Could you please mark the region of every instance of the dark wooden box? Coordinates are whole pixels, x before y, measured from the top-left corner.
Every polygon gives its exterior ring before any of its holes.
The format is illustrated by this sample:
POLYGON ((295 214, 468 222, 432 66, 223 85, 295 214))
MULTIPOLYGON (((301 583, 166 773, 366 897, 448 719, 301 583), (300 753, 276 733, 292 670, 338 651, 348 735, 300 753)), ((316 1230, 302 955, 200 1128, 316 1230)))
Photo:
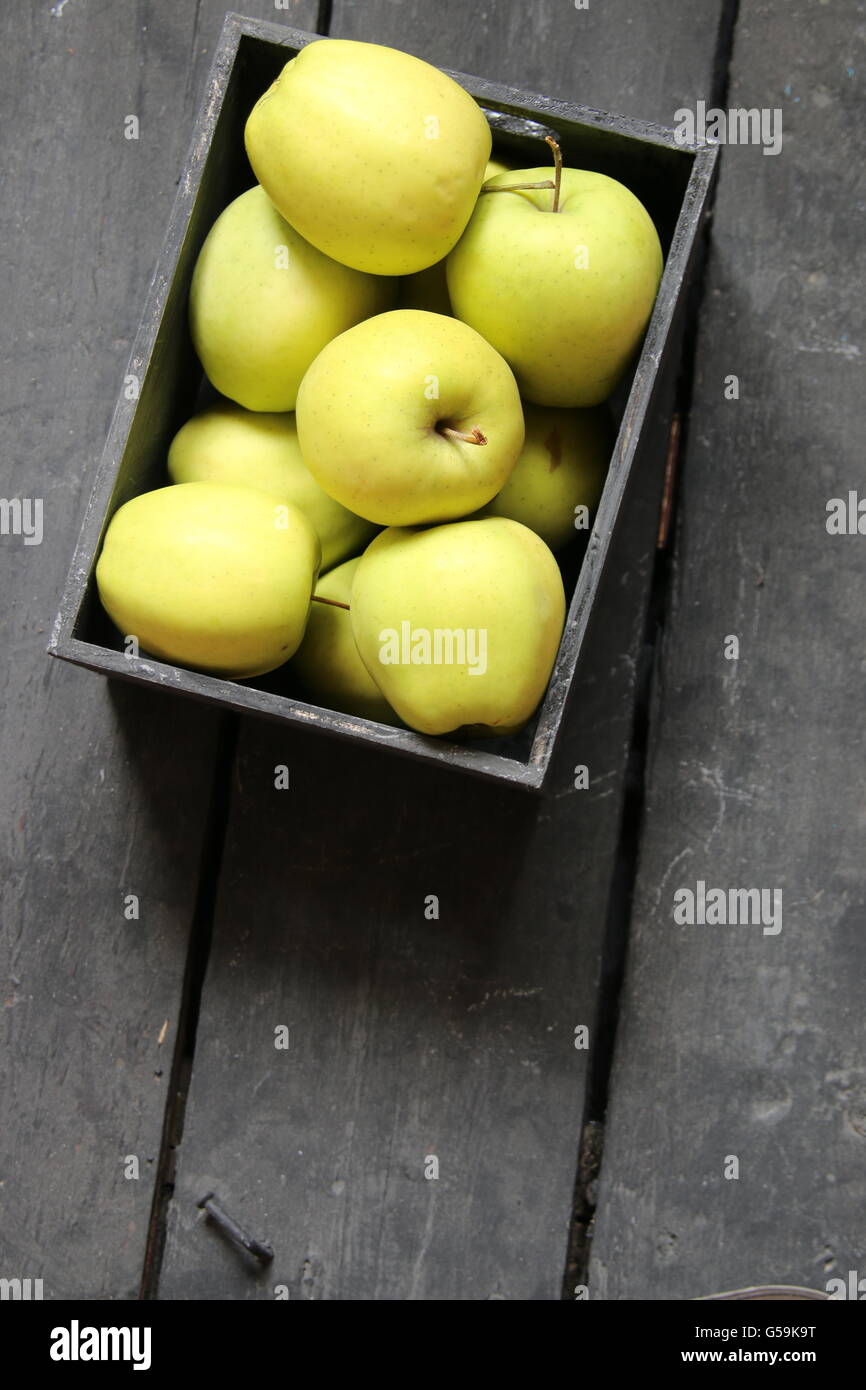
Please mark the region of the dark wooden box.
MULTIPOLYGON (((511 741, 458 742, 434 739, 306 704, 293 694, 291 667, 242 684, 201 674, 142 656, 129 658, 99 602, 93 575, 105 528, 114 511, 133 496, 166 484, 165 459, 172 436, 193 411, 202 383, 202 372, 192 348, 187 325, 187 295, 198 251, 217 216, 230 200, 255 182, 244 152, 243 125, 254 103, 292 55, 318 36, 230 14, 225 22, 168 229, 88 507, 49 647, 54 655, 105 674, 170 689, 243 713, 256 713, 529 788, 540 789, 550 761, 627 486, 643 462, 665 450, 687 285, 697 248, 717 151, 711 146, 682 146, 669 130, 529 94, 480 79, 451 73, 487 110, 537 121, 557 132, 565 163, 605 172, 629 186, 652 214, 665 252, 665 270, 653 315, 630 382, 617 396, 618 435, 600 505, 584 552, 563 565, 570 606, 556 664, 542 705, 527 731, 511 741)), ((545 164, 547 151, 535 138, 494 131, 495 145, 517 164, 545 164)))

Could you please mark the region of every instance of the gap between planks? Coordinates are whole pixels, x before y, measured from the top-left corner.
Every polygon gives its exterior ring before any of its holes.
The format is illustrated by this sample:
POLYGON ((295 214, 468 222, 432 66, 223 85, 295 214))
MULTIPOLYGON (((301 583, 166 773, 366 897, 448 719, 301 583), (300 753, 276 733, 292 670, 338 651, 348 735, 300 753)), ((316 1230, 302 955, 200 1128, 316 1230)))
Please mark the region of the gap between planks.
MULTIPOLYGON (((605 928, 597 1010, 592 1036, 595 1040, 591 1055, 562 1291, 562 1300, 573 1300, 578 1287, 587 1288, 598 1183, 604 1156, 604 1133, 643 828, 648 751, 657 662, 669 606, 673 549, 679 493, 680 467, 670 471, 670 493, 666 481, 664 542, 655 555, 644 638, 641 646, 631 738, 626 771, 622 813, 605 928)), ((687 308, 680 368, 675 394, 671 439, 677 464, 686 459, 696 363, 697 339, 709 258, 711 254, 710 237, 718 178, 709 197, 707 220, 687 308)), ((732 55, 740 0, 725 0, 719 22, 709 105, 727 110, 732 55)))
MULTIPOLYGON (((231 791, 236 762, 241 717, 234 715, 224 715, 219 726, 217 750, 200 867, 198 889, 184 979, 177 1038, 173 1057, 139 1297, 143 1300, 156 1300, 164 1250, 168 1209, 173 1195, 177 1152, 182 1139, 184 1115, 194 1061, 201 1000, 211 947, 216 905, 231 808, 231 791)), ((315 32, 325 36, 330 32, 332 0, 319 0, 315 32)))
POLYGON ((184 1114, 194 1059, 201 1000, 211 946, 215 909, 231 807, 231 795, 240 726, 240 716, 228 714, 222 716, 218 729, 216 753, 204 832, 196 898, 190 935, 190 945, 185 967, 178 1026, 172 1062, 139 1296, 142 1301, 156 1299, 165 1240, 167 1213, 173 1192, 177 1151, 182 1139, 184 1114))
MULTIPOLYGON (((597 1183, 603 1159, 604 1129, 643 822, 647 753, 656 656, 663 632, 669 596, 671 555, 679 489, 674 478, 666 545, 656 552, 644 639, 641 650, 623 805, 605 931, 601 977, 580 1146, 562 1296, 572 1300, 575 1286, 587 1283, 597 1183)), ((239 716, 225 715, 220 726, 188 960, 185 971, 179 1024, 171 1071, 140 1292, 144 1301, 157 1297, 169 1205, 173 1194, 176 1154, 182 1139, 184 1111, 193 1067, 200 1005, 211 945, 216 901, 228 826, 240 723, 239 716)), ((694 375, 696 341, 709 251, 706 234, 688 308, 674 410, 682 426, 678 454, 685 458, 694 375)), ((739 0, 725 0, 720 20, 712 82, 711 104, 725 109, 739 0)), ((332 0, 320 0, 315 31, 325 36, 330 32, 332 0)), ((716 190, 708 205, 710 226, 716 190)))

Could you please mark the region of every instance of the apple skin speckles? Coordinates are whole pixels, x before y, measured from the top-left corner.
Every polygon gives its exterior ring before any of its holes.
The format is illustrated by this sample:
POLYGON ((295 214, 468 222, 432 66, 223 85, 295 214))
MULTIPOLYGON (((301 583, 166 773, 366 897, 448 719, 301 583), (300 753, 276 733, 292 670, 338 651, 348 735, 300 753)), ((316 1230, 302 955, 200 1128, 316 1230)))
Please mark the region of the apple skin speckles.
POLYGON ((322 254, 282 218, 259 185, 234 199, 215 221, 199 255, 193 275, 190 297, 190 327, 194 345, 210 381, 224 395, 251 410, 281 412, 294 409, 300 381, 316 354, 337 334, 368 316, 390 307, 397 289, 393 281, 355 271, 322 254))
POLYGON ((328 343, 307 372, 298 394, 297 423, 302 456, 321 487, 350 511, 380 525, 417 525, 449 520, 475 512, 502 489, 519 455, 524 441, 523 411, 513 373, 499 354, 473 330, 449 316, 405 308, 371 318, 328 343), (457 438, 434 428, 439 419, 479 442, 457 438))
POLYGON ((581 410, 569 410, 524 403, 525 443, 517 462, 503 490, 482 509, 480 515, 508 517, 524 525, 541 537, 552 550, 560 551, 580 532, 586 533, 600 496, 613 445, 613 426, 609 412, 603 407, 581 410))
MULTIPOLYGON (((656 228, 640 201, 622 184, 602 174, 567 168, 562 171, 560 211, 551 213, 549 189, 482 193, 466 230, 445 264, 452 312, 483 335, 511 364, 524 398, 536 404, 559 407, 590 407, 607 399, 627 367, 647 326, 664 264, 656 228)), ((549 175, 549 169, 537 168, 500 174, 487 186, 507 188, 509 182, 539 182, 549 175)))
POLYGON ((352 627, 358 651, 373 680, 405 723, 422 734, 444 735, 471 725, 480 737, 519 730, 537 707, 548 681, 558 649, 565 617, 565 599, 561 576, 555 558, 537 535, 518 523, 495 516, 482 520, 467 520, 423 529, 389 528, 372 541, 354 574, 350 604, 352 627), (437 659, 436 633, 442 638, 437 659))
POLYGON ((336 260, 356 269, 379 275, 409 275, 436 263, 453 248, 472 214, 491 149, 491 133, 479 106, 458 84, 422 60, 390 48, 348 40, 324 39, 308 44, 284 70, 268 98, 257 103, 246 122, 245 145, 254 172, 279 211, 305 239, 336 260), (324 140, 310 140, 309 131, 324 132, 324 140))

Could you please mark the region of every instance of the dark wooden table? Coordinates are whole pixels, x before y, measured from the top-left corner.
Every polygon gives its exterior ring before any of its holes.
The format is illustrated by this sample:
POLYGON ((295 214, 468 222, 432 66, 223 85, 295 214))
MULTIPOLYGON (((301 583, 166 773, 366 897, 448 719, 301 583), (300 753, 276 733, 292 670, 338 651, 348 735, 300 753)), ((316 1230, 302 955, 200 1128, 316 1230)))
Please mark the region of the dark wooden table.
POLYGON ((438 64, 669 125, 694 104, 782 109, 786 141, 775 157, 749 144, 724 149, 707 262, 693 300, 677 403, 682 422, 675 528, 657 552, 660 466, 633 490, 548 793, 538 802, 439 770, 224 716, 48 661, 45 644, 224 15, 218 0, 29 0, 0 12, 0 98, 5 139, 2 453, 5 496, 44 498, 43 544, 2 535, 3 1050, 0 1056, 0 1278, 44 1278, 46 1298, 170 1298, 521 1299, 687 1298, 760 1281, 812 1285, 865 1266, 866 1146, 863 619, 866 536, 827 534, 826 502, 864 485, 864 174, 857 151, 865 58, 859 0, 593 0, 581 10, 563 0, 246 2, 250 15, 407 48, 438 64), (698 885, 783 890, 783 928, 677 924, 674 893, 698 885), (276 1250, 274 1265, 257 1276, 205 1222, 195 1203, 208 1190, 276 1250), (291 791, 274 790, 275 764, 291 764, 291 791), (575 764, 591 765, 590 790, 574 790, 575 764), (442 904, 437 923, 423 915, 428 893, 442 904), (140 118, 139 140, 123 138, 129 114, 140 118))

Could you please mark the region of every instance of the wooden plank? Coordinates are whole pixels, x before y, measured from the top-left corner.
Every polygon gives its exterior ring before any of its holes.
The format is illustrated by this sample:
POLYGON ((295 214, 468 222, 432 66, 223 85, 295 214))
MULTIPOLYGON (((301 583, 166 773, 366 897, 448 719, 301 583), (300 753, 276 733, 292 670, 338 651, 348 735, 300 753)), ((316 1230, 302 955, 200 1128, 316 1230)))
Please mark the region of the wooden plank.
POLYGON ((49 660, 45 650, 94 465, 100 453, 183 161, 223 7, 143 3, 135 7, 67 2, 6 8, 0 18, 2 117, 8 156, 1 217, 8 263, 1 334, 4 398, 0 419, 4 497, 42 499, 42 543, 25 545, 23 535, 0 536, 2 580, 2 736, 3 911, 0 943, 4 1036, 0 1065, 0 1277, 44 1279, 44 1297, 131 1298, 138 1294, 213 770, 217 721, 190 705, 119 688, 49 660), (123 138, 128 114, 140 118, 139 140, 123 138), (124 1178, 125 1156, 138 1159, 139 1180, 124 1178), (139 920, 123 915, 129 894, 139 897, 139 920))
MULTIPOLYGON (((574 1028, 594 1023, 601 948, 631 727, 634 682, 657 525, 662 439, 639 487, 631 493, 587 659, 546 796, 539 802, 449 773, 249 722, 244 723, 226 856, 160 1288, 162 1298, 259 1298, 283 1285, 292 1298, 407 1299, 559 1298, 563 1273, 587 1071, 586 1052, 574 1049, 574 1028), (213 1187, 231 1212, 277 1248, 274 1266, 256 1277, 202 1220, 195 1203, 213 1187), (573 790, 573 768, 580 762, 590 766, 590 790, 573 790), (274 768, 289 765, 291 790, 274 790, 274 768), (424 919, 427 896, 439 897, 439 920, 424 919), (289 1028, 287 1051, 274 1047, 279 1026, 289 1028)), ((505 4, 472 15, 458 0, 432 7, 414 4, 335 5, 333 32, 398 44, 442 62, 523 86, 545 73, 544 88, 569 98, 581 95, 572 76, 577 42, 549 46, 542 20, 554 7, 505 4)), ((661 91, 659 67, 642 63, 633 110, 645 116, 686 91, 695 71, 709 82, 715 29, 704 24, 681 80, 661 91)), ((596 21, 594 53, 581 52, 586 69, 606 67, 610 105, 619 105, 619 76, 605 56, 614 31, 596 21)))
POLYGON ((866 538, 826 532, 827 502, 862 486, 865 243, 857 86, 863 83, 850 37, 854 8, 741 1, 728 105, 782 108, 785 136, 782 153, 767 158, 755 146, 728 147, 723 155, 668 624, 654 725, 646 829, 593 1257, 591 1296, 614 1299, 688 1298, 757 1283, 786 1282, 824 1289, 828 1279, 864 1271, 862 1215, 866 1199, 866 1028, 862 1001, 866 954, 866 889, 864 885, 862 596, 866 579, 866 538), (782 929, 767 935, 759 925, 676 925, 673 894, 701 880, 709 887, 781 889, 782 929), (739 660, 722 655, 727 635, 739 636, 739 660), (739 377, 739 400, 723 397, 728 374, 739 377))
POLYGON ((649 6, 637 0, 591 0, 588 9, 577 9, 570 0, 530 0, 526 3, 452 4, 429 6, 427 14, 419 14, 415 6, 383 0, 358 4, 350 0, 334 0, 332 32, 341 36, 384 43, 405 49, 436 64, 598 109, 674 125, 674 111, 707 93, 723 7, 720 3, 685 4, 680 0, 658 0, 649 6))

